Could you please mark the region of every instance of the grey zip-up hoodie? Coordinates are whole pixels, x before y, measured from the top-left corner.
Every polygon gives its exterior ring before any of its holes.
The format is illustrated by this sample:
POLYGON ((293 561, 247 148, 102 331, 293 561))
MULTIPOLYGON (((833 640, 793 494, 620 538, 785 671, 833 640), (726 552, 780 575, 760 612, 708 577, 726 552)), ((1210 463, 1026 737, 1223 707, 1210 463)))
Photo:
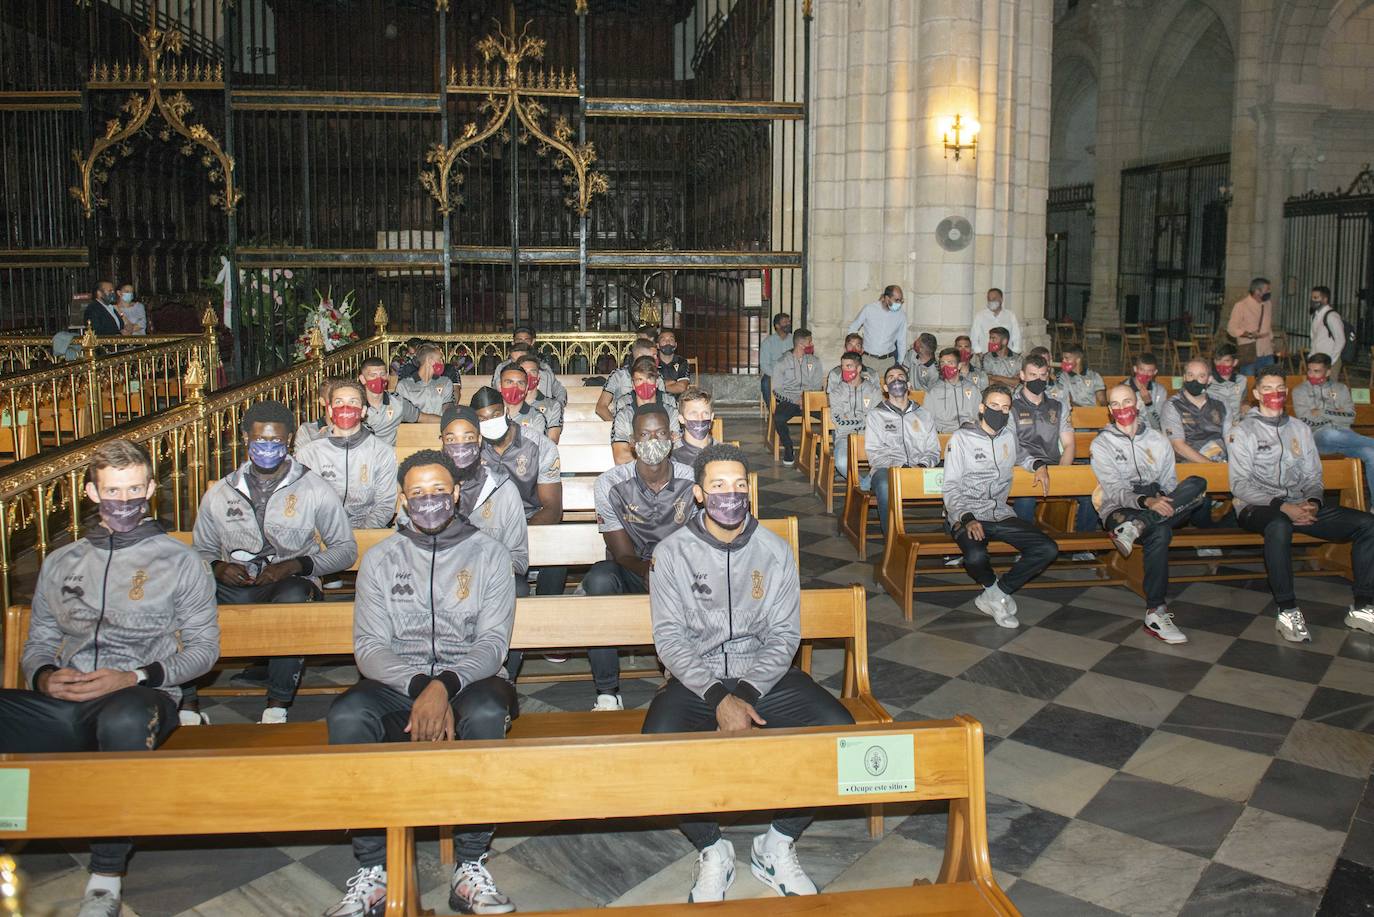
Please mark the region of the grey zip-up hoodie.
POLYGON ((1141 509, 1145 498, 1171 493, 1177 486, 1174 450, 1164 433, 1147 426, 1143 413, 1137 423, 1137 430, 1134 436, 1127 435, 1114 424, 1109 424, 1094 438, 1091 448, 1091 463, 1101 494, 1098 512, 1103 518, 1120 508, 1141 509))
POLYGON ((1356 413, 1350 389, 1344 384, 1328 380, 1320 386, 1314 386, 1307 380, 1292 389, 1293 414, 1314 431, 1327 428, 1346 429, 1352 428, 1356 413))
POLYGON ((977 421, 963 426, 952 434, 945 450, 943 498, 946 516, 951 523, 966 523, 973 520, 999 522, 1012 518, 1015 514, 1008 502, 1013 470, 1017 464, 1018 449, 1014 430, 1009 422, 995 437, 987 434, 977 421))
POLYGON ((523 501, 517 488, 504 468, 499 465, 480 465, 475 478, 460 482, 459 511, 476 527, 505 546, 510 551, 514 572, 521 575, 527 572, 529 564, 528 530, 523 501))
POLYGON ((772 389, 776 397, 800 406, 804 391, 823 391, 826 384, 826 374, 819 357, 814 354, 805 354, 799 357, 790 352, 782 356, 772 368, 771 379, 772 389))
POLYGON ((396 514, 398 488, 395 449, 364 427, 345 437, 325 437, 317 439, 296 450, 296 457, 328 483, 341 498, 351 525, 356 528, 385 528, 396 514))
POLYGON ((276 561, 306 557, 310 568, 305 575, 315 578, 348 569, 357 558, 357 544, 341 500, 329 484, 298 461, 287 459, 291 464, 269 496, 261 519, 255 511, 246 479, 251 463, 246 463, 216 483, 205 493, 193 527, 193 547, 208 562, 229 561, 234 551, 244 551, 276 561))
POLYGON ((459 514, 437 535, 427 535, 406 527, 365 553, 357 578, 354 626, 355 657, 360 674, 416 698, 434 678, 443 682, 451 699, 465 686, 500 673, 509 648, 515 612, 515 593, 510 554, 504 546, 475 528, 459 514))
POLYGON ((1238 513, 1251 506, 1275 506, 1289 502, 1321 501, 1323 494, 1322 465, 1312 432, 1307 425, 1288 415, 1266 418, 1257 409, 1247 414, 1231 429, 1228 468, 1234 507, 1238 513))
POLYGON ((940 448, 934 420, 923 408, 908 400, 905 411, 899 411, 891 402, 882 401, 869 412, 864 432, 866 453, 871 469, 875 470, 896 467, 936 467, 940 462, 940 448))
POLYGON ((758 525, 757 519, 748 516, 741 534, 728 545, 717 540, 706 529, 701 512, 655 547, 650 567, 650 598, 654 640, 658 655, 671 676, 714 706, 729 693, 721 682, 725 678, 740 679, 735 695, 752 704, 769 692, 789 669, 800 640, 800 591, 798 566, 786 541, 758 525))
POLYGON ((864 432, 869 411, 883 402, 883 394, 877 383, 862 373, 858 385, 849 385, 838 374, 829 378, 827 390, 828 402, 832 419, 839 435, 864 432))
POLYGON ((101 668, 129 671, 143 667, 149 676, 145 683, 179 699, 181 684, 207 673, 219 656, 220 639, 214 581, 207 564, 191 548, 165 534, 159 523, 147 518, 131 532, 119 534, 97 525, 83 539, 55 550, 42 565, 33 599, 31 624, 22 655, 22 669, 28 685, 36 689, 36 677, 47 669, 69 667, 88 673, 101 668))

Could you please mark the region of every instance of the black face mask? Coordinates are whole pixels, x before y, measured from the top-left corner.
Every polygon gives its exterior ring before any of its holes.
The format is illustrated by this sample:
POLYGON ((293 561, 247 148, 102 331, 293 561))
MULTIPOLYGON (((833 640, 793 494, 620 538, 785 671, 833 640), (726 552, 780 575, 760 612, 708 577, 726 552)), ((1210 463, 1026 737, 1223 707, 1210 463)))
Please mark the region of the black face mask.
POLYGON ((1196 397, 1200 395, 1206 390, 1206 386, 1203 382, 1195 380, 1188 380, 1183 383, 1183 388, 1188 394, 1196 397))
POLYGON ((1009 412, 997 410, 985 407, 981 418, 994 433, 1000 432, 1007 424, 1009 417, 1009 412))
POLYGON ((1319 310, 1323 307, 1324 303, 1320 301, 1311 301, 1309 307, 1309 312, 1314 313, 1319 310))
POLYGON ((1043 395, 1048 385, 1047 380, 1041 379, 1035 379, 1024 383, 1025 388, 1031 393, 1037 396, 1043 395))

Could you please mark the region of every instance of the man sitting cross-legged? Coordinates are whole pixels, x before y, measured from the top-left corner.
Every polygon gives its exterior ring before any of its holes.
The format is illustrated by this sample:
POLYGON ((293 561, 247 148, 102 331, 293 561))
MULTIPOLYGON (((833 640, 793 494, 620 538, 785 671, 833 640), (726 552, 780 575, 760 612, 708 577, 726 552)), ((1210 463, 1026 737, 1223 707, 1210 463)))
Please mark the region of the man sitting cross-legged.
MULTIPOLYGON (((1066 401, 1049 393, 1049 366, 1044 356, 1033 353, 1024 358, 1020 372, 1021 385, 1013 394, 1011 414, 1022 466, 1033 472, 1050 465, 1071 466, 1075 461, 1076 442, 1071 423, 1071 409, 1066 401)), ((1098 517, 1088 496, 1077 498, 1075 531, 1095 531, 1098 526, 1098 517)), ((1018 518, 1034 523, 1039 501, 1035 496, 1015 498, 1011 503, 1018 518)), ((1074 560, 1091 560, 1095 557, 1089 551, 1074 555, 1074 560)))
MULTIPOLYGON (((354 617, 355 656, 361 680, 333 703, 327 717, 330 745, 504 739, 509 724, 516 691, 502 672, 513 628, 515 603, 509 551, 456 514, 460 493, 455 464, 442 452, 422 449, 403 462, 397 475, 409 523, 365 554, 358 573, 354 617)), ((500 914, 514 912, 514 904, 497 888, 486 866, 493 831, 489 825, 455 831, 457 862, 450 884, 449 906, 462 914, 500 914)), ((342 900, 325 912, 326 917, 379 917, 386 910, 386 836, 377 830, 353 831, 352 846, 359 868, 342 900)))
MULTIPOLYGON (((225 604, 295 603, 313 600, 319 593, 319 577, 349 569, 357 556, 357 545, 344 506, 331 486, 302 463, 287 457, 295 423, 291 411, 279 402, 254 403, 244 414, 241 423, 248 461, 211 486, 198 509, 193 530, 193 546, 210 565, 216 579, 218 602, 225 604)), ((304 657, 274 657, 264 666, 250 667, 239 680, 267 686, 268 703, 260 722, 271 724, 284 723, 304 670, 304 657)), ((182 724, 189 725, 203 722, 195 689, 186 685, 182 699, 182 724)))
MULTIPOLYGON (((582 591, 589 595, 643 594, 648 591, 649 559, 658 543, 684 525, 694 512, 692 469, 669 457, 673 448, 667 412, 660 405, 648 404, 635 408, 632 433, 635 461, 618 465, 598 476, 595 486, 595 504, 599 530, 605 542, 609 559, 594 564, 582 580, 582 591)), ((600 647, 587 650, 596 694, 595 711, 621 710, 624 706, 620 695, 618 654, 615 647, 600 647)))
MULTIPOLYGON (((177 685, 208 672, 220 653, 213 580, 205 562, 148 516, 148 501, 155 487, 150 458, 141 446, 124 440, 110 440, 94 449, 84 493, 96 504, 100 521, 76 542, 54 550, 42 563, 32 601, 32 616, 21 659, 25 688, 0 690, 0 754, 103 751, 138 752, 157 748, 177 727, 177 685)), ((89 879, 78 917, 116 917, 121 911, 122 879, 132 847, 128 838, 104 838, 90 842, 89 879)))
POLYGON ((1166 607, 1169 547, 1174 529, 1189 522, 1198 510, 1210 512, 1205 479, 1197 475, 1177 480, 1174 452, 1164 434, 1148 426, 1138 411, 1136 393, 1129 385, 1116 385, 1108 392, 1108 405, 1112 420, 1094 440, 1091 449, 1092 466, 1100 491, 1099 511, 1117 549, 1124 556, 1129 556, 1137 542, 1144 547, 1145 632, 1169 644, 1187 643, 1187 637, 1178 629, 1166 607))
MULTIPOLYGON (((1013 594, 1047 567, 1059 556, 1055 542, 1033 523, 1018 518, 1008 502, 1014 468, 1018 461, 1017 437, 1008 424, 1012 400, 1010 390, 997 382, 984 389, 979 420, 965 425, 950 436, 945 455, 944 486, 945 528, 961 549, 967 574, 985 590, 975 599, 975 606, 1005 628, 1019 627, 1013 594), (993 569, 986 543, 992 540, 1005 541, 1021 553, 1009 571, 999 578, 993 569)), ((1043 465, 1034 474, 1046 494, 1049 488, 1048 471, 1043 465)))
POLYGON ((395 448, 371 432, 363 423, 366 390, 360 382, 340 379, 330 388, 327 435, 313 440, 296 450, 296 457, 333 487, 343 503, 351 525, 356 528, 383 528, 388 526, 395 514, 397 498, 395 448))
POLYGON ((1288 642, 1310 642, 1311 636, 1295 596, 1292 561, 1292 538, 1297 532, 1328 542, 1352 544, 1353 604, 1344 621, 1348 627, 1374 633, 1374 515, 1323 501, 1322 463, 1309 426, 1285 413, 1287 393, 1284 371, 1272 364, 1257 370, 1253 395, 1258 405, 1234 426, 1230 437, 1228 470, 1234 502, 1241 528, 1263 533, 1266 572, 1277 610, 1276 630, 1288 642))
MULTIPOLYGON (((749 512, 747 456, 738 448, 719 443, 703 451, 696 461, 694 497, 705 509, 657 545, 650 566, 650 600, 655 647, 669 677, 651 703, 642 729, 646 733, 717 731, 740 732, 759 726, 774 728, 853 724, 853 718, 839 701, 791 664, 800 640, 800 591, 798 566, 786 541, 761 527, 749 512)), ((811 895, 817 890, 799 864, 794 843, 812 819, 808 811, 778 812, 769 831, 753 840, 750 859, 753 875, 781 895, 811 895)), ((735 878, 735 850, 710 816, 683 817, 680 827, 699 852, 695 881, 688 902, 721 901, 735 878)))
POLYGON ((1314 440, 1320 452, 1343 455, 1361 460, 1367 484, 1374 494, 1374 439, 1354 432, 1355 407, 1349 387, 1331 377, 1331 358, 1325 353, 1309 354, 1306 367, 1307 379, 1293 390, 1293 414, 1311 428, 1314 440))

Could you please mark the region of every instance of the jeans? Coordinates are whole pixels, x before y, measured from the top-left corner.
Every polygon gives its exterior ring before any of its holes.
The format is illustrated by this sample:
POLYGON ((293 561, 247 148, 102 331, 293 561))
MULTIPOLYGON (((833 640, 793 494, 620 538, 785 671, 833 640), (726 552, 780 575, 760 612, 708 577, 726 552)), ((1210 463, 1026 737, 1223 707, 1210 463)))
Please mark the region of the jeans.
POLYGON ((771 396, 771 377, 765 373, 760 376, 760 388, 763 405, 767 405, 771 396))
POLYGON ((890 479, 887 468, 876 468, 870 467, 870 493, 876 498, 882 533, 886 536, 888 532, 888 512, 890 488, 890 479))
POLYGON ((1253 379, 1258 370, 1275 363, 1276 359, 1274 355, 1270 355, 1260 356, 1252 363, 1245 364, 1237 367, 1236 372, 1249 378, 1253 379))
POLYGON ((1361 435, 1348 428, 1325 427, 1314 432, 1314 439, 1319 451, 1323 453, 1337 453, 1360 459, 1363 464, 1367 485, 1374 491, 1374 438, 1361 435))
MULTIPOLYGON (((320 594, 313 581, 302 577, 292 576, 276 583, 265 585, 233 586, 217 582, 217 602, 221 604, 261 604, 294 603, 315 601, 320 594)), ((305 657, 274 657, 267 660, 267 699, 283 705, 291 704, 304 673, 305 657)), ((198 709, 199 701, 196 685, 182 685, 182 706, 188 709, 198 709)))
POLYGON ((790 419, 800 416, 802 412, 800 405, 779 399, 775 402, 773 422, 775 432, 781 444, 784 454, 794 455, 794 448, 788 422, 790 419))
MULTIPOLYGON (((562 595, 565 591, 568 572, 568 567, 536 567, 536 595, 562 595)), ((523 663, 523 650, 510 649, 505 665, 511 684, 515 682, 523 663)), ((522 574, 515 574, 515 588, 517 597, 526 597, 530 594, 527 577, 522 574)))
MULTIPOLYGON (((32 690, 0 690, 0 753, 15 754, 72 752, 127 752, 150 751, 161 745, 178 726, 176 702, 166 691, 136 684, 94 700, 82 702, 63 701, 32 690)), ((118 876, 124 874, 133 845, 128 838, 104 838, 90 842, 90 872, 118 876)))
POLYGON ((1315 525, 1297 526, 1276 506, 1247 506, 1239 515, 1239 525, 1246 530, 1263 534, 1266 571, 1271 591, 1279 611, 1296 607, 1292 561, 1292 537, 1295 532, 1311 536, 1327 542, 1352 543, 1353 590, 1354 604, 1358 606, 1374 602, 1374 515, 1338 505, 1325 504, 1318 510, 1315 525))
MULTIPOLYGON (((855 723, 844 705, 800 670, 792 668, 756 703, 755 708, 766 723, 765 728, 846 725, 855 723)), ((714 731, 717 727, 714 708, 671 676, 653 697, 641 731, 645 734, 714 731)), ((718 822, 707 813, 682 817, 679 827, 697 850, 703 850, 721 838, 718 822)), ((809 809, 776 813, 772 825, 781 833, 795 840, 800 836, 813 819, 809 809)), ((721 681, 727 689, 733 691, 739 681, 730 677, 721 681)), ((777 779, 786 781, 785 775, 779 774, 777 779)))
MULTIPOLYGON (((647 582, 636 573, 611 560, 604 560, 593 565, 582 580, 583 591, 588 595, 601 596, 639 594, 648 594, 647 582)), ((620 687, 618 650, 614 647, 597 647, 587 649, 596 694, 618 694, 620 687)))
MULTIPOLYGON (((1074 531, 1080 532, 1090 532, 1099 529, 1100 521, 1090 496, 1078 496, 1074 531)), ((1031 496, 1013 498, 1011 505, 1017 517, 1024 521, 1033 523, 1040 498, 1031 496)))
MULTIPOLYGON (((836 428, 834 434, 832 455, 837 473, 842 480, 847 480, 848 439, 850 432, 861 432, 836 428)), ((870 487, 871 475, 861 475, 859 482, 859 487, 866 490, 870 487)))
MULTIPOLYGON (((334 701, 326 717, 330 745, 364 744, 411 741, 405 730, 414 701, 408 695, 380 682, 363 679, 334 701)), ((516 692, 511 684, 498 676, 492 676, 463 687, 451 701, 458 740, 491 740, 504 738, 509 725, 516 692)), ((455 828, 455 846, 459 862, 475 862, 488 852, 493 832, 492 825, 455 828)), ((376 831, 354 831, 352 839, 353 851, 359 865, 365 868, 385 864, 386 842, 384 833, 376 831)))
POLYGON ((1055 541, 1033 524, 1014 517, 1000 522, 980 521, 986 537, 981 541, 970 538, 964 525, 952 526, 947 520, 945 527, 963 552, 965 570, 974 581, 986 589, 997 582, 1004 593, 1011 595, 1044 570, 1058 557, 1059 552, 1055 541), (1002 541, 1016 548, 1021 554, 1010 570, 999 579, 993 569, 987 546, 991 541, 1002 541))
POLYGON ((1165 604, 1168 586, 1168 551, 1174 529, 1186 525, 1198 525, 1197 515, 1205 515, 1210 526, 1210 506, 1205 478, 1190 476, 1178 484, 1173 492, 1165 495, 1172 499, 1175 513, 1165 518, 1154 511, 1134 508, 1120 508, 1111 512, 1103 522, 1104 529, 1111 530, 1128 521, 1135 521, 1143 525, 1143 531, 1136 541, 1143 548, 1143 584, 1147 609, 1153 609, 1165 604))

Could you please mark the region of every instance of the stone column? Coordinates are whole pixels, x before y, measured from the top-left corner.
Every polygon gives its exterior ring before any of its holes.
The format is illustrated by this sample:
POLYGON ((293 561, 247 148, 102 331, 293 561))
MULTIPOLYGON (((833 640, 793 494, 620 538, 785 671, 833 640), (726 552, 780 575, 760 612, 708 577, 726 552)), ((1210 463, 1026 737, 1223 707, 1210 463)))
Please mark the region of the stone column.
POLYGON ((1125 85, 1130 64, 1126 53, 1125 12, 1115 4, 1095 4, 1091 12, 1099 44, 1098 107, 1096 127, 1094 194, 1094 226, 1091 295, 1084 326, 1117 331, 1122 324, 1117 299, 1120 233, 1121 169, 1139 147, 1139 113, 1130 104, 1125 85))

